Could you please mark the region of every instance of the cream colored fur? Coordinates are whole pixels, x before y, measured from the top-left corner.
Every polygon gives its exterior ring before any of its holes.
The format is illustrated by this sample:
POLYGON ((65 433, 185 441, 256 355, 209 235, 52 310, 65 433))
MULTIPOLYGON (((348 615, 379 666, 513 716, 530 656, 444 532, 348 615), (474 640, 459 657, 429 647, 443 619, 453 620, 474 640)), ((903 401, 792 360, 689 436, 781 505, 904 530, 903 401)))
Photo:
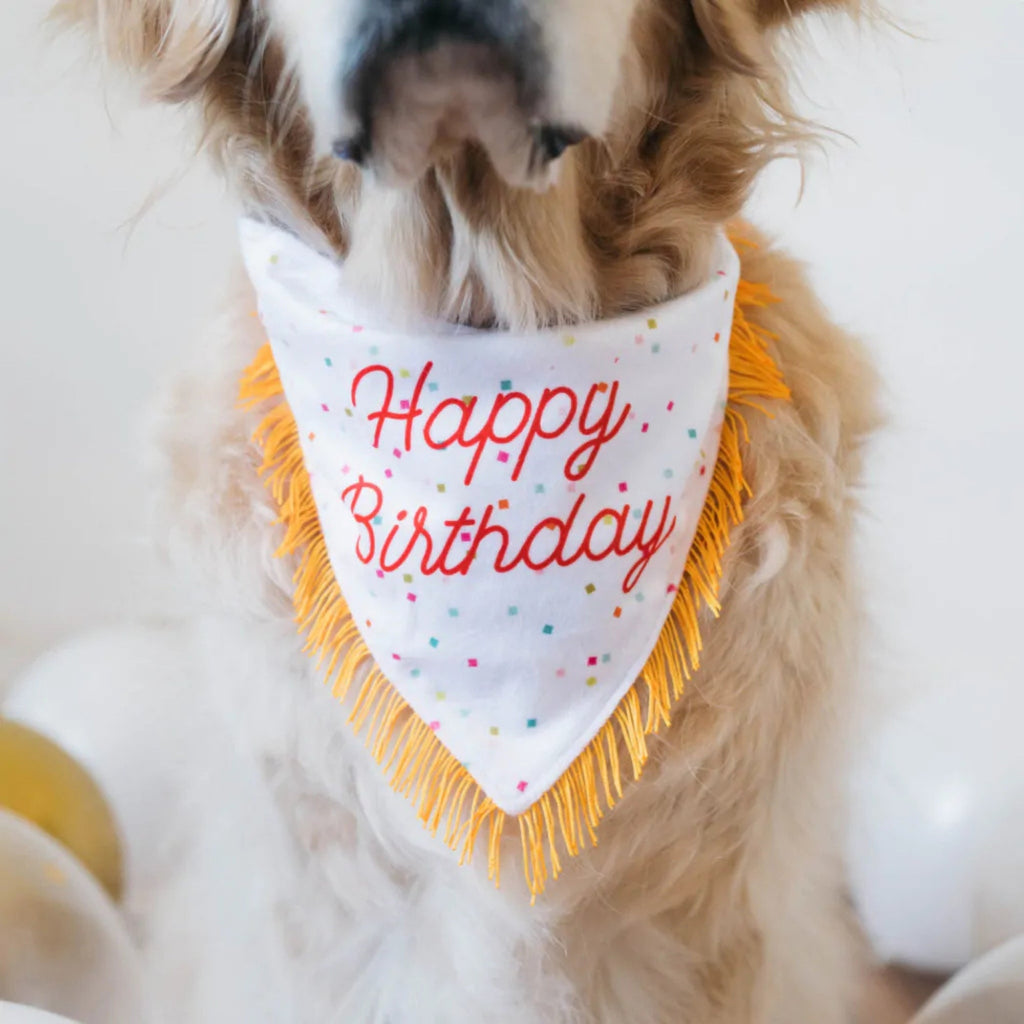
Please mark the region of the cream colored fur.
MULTIPOLYGON (((250 439, 256 421, 235 403, 239 375, 262 342, 250 292, 240 282, 225 314, 165 407, 156 472, 163 536, 188 577, 197 612, 179 642, 181 700, 224 740, 197 742, 181 778, 190 811, 177 816, 166 862, 145 875, 130 896, 170 1020, 510 1024, 838 1024, 849 1021, 858 965, 838 848, 846 735, 857 697, 857 595, 850 553, 863 440, 875 425, 874 376, 858 345, 829 323, 793 262, 764 245, 743 251, 744 277, 769 284, 780 301, 757 316, 777 337, 776 352, 794 401, 751 416, 745 464, 754 495, 726 558, 721 618, 706 617, 704 662, 667 731, 654 738, 651 764, 601 826, 599 846, 576 859, 533 907, 521 877, 508 868, 497 891, 479 862, 467 867, 421 829, 412 809, 394 794, 299 650, 288 598, 290 568, 272 557, 278 538, 250 439)), ((346 275, 381 300, 481 322, 532 323, 611 313, 678 293, 701 276, 709 233, 737 211, 752 177, 791 129, 770 127, 782 103, 769 55, 771 26, 784 15, 783 5, 697 2, 685 19, 668 13, 669 0, 638 0, 632 40, 605 137, 565 160, 556 187, 541 195, 510 191, 474 156, 451 158, 411 191, 387 191, 317 158, 300 104, 280 126, 279 145, 259 148, 255 127, 273 115, 240 111, 229 82, 209 69, 236 43, 205 39, 193 67, 179 56, 160 92, 205 91, 210 133, 238 174, 251 205, 270 207, 311 238, 347 254, 346 275), (665 85, 669 74, 695 76, 679 91, 665 85), (654 131, 664 137, 655 156, 645 152, 654 131)), ((99 7, 130 32, 132 4, 112 0, 99 7)), ((291 62, 268 51, 276 95, 291 62)))

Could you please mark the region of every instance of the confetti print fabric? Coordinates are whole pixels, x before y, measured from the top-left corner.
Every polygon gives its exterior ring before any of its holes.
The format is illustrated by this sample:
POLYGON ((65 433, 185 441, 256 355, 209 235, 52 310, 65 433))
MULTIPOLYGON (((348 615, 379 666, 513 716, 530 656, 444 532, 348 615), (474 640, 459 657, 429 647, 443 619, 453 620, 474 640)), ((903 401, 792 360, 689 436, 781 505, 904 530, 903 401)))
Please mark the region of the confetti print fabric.
POLYGON ((333 571, 361 635, 387 679, 497 806, 509 814, 521 814, 552 786, 609 719, 651 654, 674 600, 716 463, 728 389, 730 336, 740 262, 722 235, 708 282, 685 297, 635 316, 531 334, 471 330, 444 324, 396 324, 345 292, 341 267, 277 228, 247 220, 241 226, 243 253, 290 409, 299 425, 302 449, 333 571))

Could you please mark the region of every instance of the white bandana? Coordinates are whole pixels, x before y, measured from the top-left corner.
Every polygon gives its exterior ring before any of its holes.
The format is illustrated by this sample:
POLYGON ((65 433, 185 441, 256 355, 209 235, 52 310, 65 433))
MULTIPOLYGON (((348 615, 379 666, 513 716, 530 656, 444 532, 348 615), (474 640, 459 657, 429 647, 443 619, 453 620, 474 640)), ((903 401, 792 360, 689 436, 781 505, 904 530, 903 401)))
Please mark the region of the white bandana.
POLYGON ((500 809, 519 815, 552 787, 613 714, 649 658, 673 604, 715 466, 727 397, 730 337, 740 262, 724 235, 718 240, 710 279, 700 288, 655 310, 566 329, 524 334, 476 330, 435 323, 413 333, 369 319, 340 284, 340 266, 276 227, 244 220, 241 230, 243 252, 291 412, 296 420, 331 566, 365 643, 392 685, 500 809))

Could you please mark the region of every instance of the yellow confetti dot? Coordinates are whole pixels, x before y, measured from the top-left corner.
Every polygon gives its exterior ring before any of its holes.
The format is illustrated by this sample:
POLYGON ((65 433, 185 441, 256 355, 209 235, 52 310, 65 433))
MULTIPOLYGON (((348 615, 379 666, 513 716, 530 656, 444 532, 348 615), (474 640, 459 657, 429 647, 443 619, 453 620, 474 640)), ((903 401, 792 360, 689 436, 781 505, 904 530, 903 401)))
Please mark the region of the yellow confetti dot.
POLYGON ((67 882, 66 875, 56 863, 49 862, 44 865, 43 873, 46 879, 54 884, 64 886, 67 882))

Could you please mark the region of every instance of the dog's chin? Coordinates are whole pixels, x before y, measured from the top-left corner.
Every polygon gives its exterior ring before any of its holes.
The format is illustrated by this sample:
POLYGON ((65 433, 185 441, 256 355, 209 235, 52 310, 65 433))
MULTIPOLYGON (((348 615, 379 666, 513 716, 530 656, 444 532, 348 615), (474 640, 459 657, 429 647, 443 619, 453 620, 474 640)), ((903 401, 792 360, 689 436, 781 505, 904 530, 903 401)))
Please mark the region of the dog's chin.
POLYGON ((413 187, 434 169, 469 159, 477 166, 485 167, 508 188, 544 193, 558 181, 565 157, 548 158, 541 154, 536 132, 510 118, 505 125, 499 126, 485 139, 474 134, 448 129, 430 141, 399 126, 378 136, 362 163, 364 175, 383 187, 403 190, 413 187))
POLYGON ((361 137, 358 143, 336 143, 332 146, 335 156, 359 165, 367 179, 383 187, 398 189, 411 189, 433 170, 469 159, 474 166, 486 168, 495 179, 512 189, 544 193, 557 182, 569 148, 583 139, 583 133, 573 129, 555 129, 530 123, 517 113, 491 112, 487 118, 477 120, 463 116, 447 116, 434 121, 431 117, 409 118, 407 109, 398 114, 377 116, 372 138, 361 137))

